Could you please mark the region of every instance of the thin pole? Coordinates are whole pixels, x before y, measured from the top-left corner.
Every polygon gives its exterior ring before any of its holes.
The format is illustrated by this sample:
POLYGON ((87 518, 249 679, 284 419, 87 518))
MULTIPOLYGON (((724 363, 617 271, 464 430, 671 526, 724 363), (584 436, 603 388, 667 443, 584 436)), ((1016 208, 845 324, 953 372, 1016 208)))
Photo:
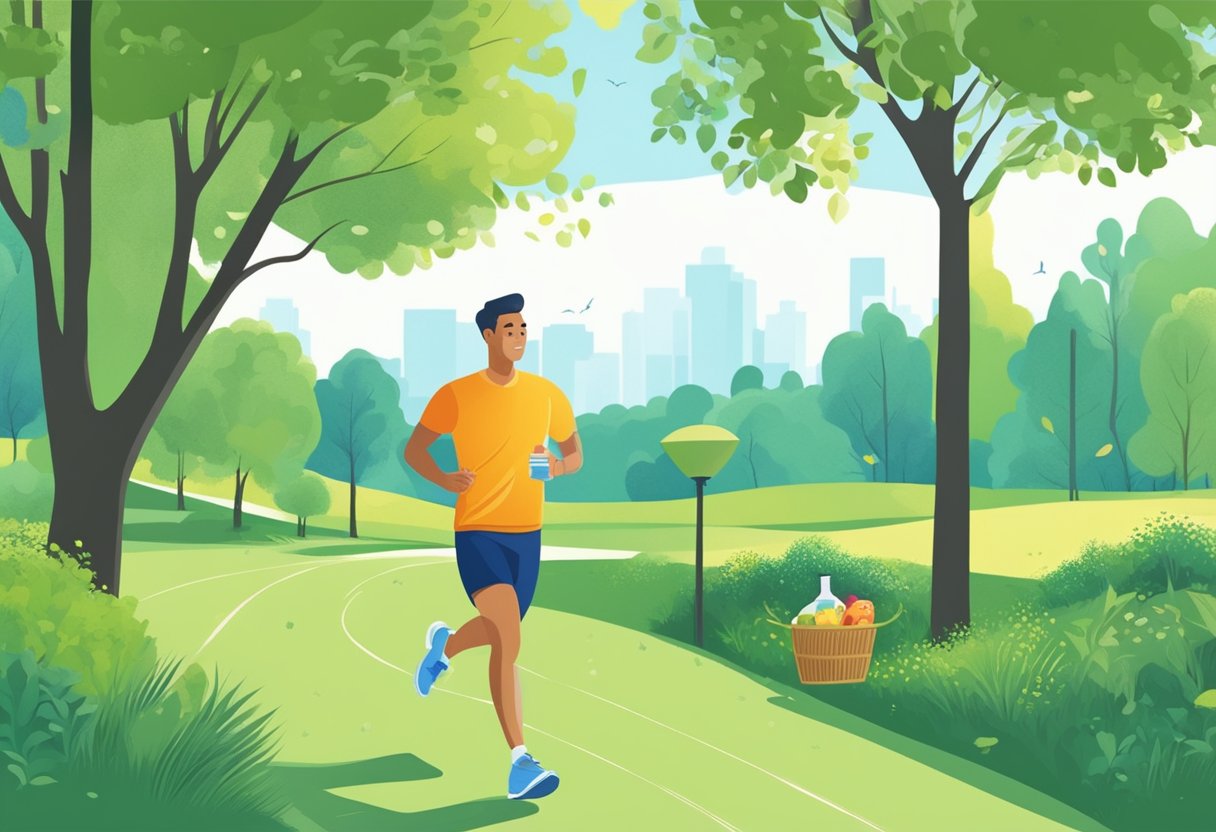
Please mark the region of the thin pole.
POLYGON ((693 477, 696 487, 696 540, 695 563, 695 642, 698 647, 703 647, 703 502, 704 484, 709 477, 693 477))

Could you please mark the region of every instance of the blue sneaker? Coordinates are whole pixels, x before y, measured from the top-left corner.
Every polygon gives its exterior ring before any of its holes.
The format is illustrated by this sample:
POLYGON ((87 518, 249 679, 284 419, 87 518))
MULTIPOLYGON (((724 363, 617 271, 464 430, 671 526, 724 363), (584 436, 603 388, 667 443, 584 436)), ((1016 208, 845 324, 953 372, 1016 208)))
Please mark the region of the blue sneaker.
POLYGON ((555 772, 543 769, 530 754, 525 753, 511 767, 508 783, 508 799, 537 799, 548 795, 555 791, 559 784, 559 777, 555 772))
POLYGON ((453 631, 442 622, 437 621, 430 626, 425 637, 425 646, 429 649, 419 664, 414 677, 415 688, 421 696, 427 696, 440 675, 449 668, 449 661, 443 652, 447 642, 453 631))

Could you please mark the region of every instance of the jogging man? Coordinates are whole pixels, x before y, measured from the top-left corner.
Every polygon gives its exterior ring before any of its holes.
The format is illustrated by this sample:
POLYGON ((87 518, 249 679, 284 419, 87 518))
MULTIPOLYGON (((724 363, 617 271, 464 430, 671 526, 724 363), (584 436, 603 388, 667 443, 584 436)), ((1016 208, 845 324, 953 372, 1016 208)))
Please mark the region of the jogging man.
POLYGON ((514 369, 526 350, 528 328, 521 314, 525 302, 521 294, 512 294, 488 301, 475 319, 488 350, 488 368, 445 384, 432 396, 404 450, 406 462, 430 481, 458 494, 454 520, 456 560, 463 587, 479 614, 454 632, 442 622, 433 623, 424 637, 427 650, 415 673, 415 689, 425 697, 456 655, 482 645, 490 645, 489 681, 492 699, 511 754, 507 797, 533 799, 550 794, 558 787, 558 774, 541 767, 524 746, 522 707, 516 661, 520 647, 520 623, 533 598, 539 570, 544 484, 531 473, 530 458, 534 453, 546 456, 549 478, 575 473, 582 465, 582 452, 571 405, 560 389, 548 379, 514 369), (445 432, 453 435, 458 471, 442 472, 427 448, 445 432), (562 457, 557 459, 544 448, 546 437, 558 442, 562 457))

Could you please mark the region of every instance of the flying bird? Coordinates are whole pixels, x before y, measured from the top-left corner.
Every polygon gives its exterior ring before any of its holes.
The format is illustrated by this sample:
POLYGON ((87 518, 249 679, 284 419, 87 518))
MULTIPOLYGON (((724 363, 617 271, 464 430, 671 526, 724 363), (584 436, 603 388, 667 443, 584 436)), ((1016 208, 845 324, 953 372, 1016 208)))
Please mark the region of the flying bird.
POLYGON ((1046 274, 1043 261, 1040 262, 1039 270, 1033 273, 1034 275, 1041 274, 1046 274))
POLYGON ((562 313, 581 314, 591 308, 594 297, 587 302, 587 305, 580 310, 568 309, 562 309, 562 313))
POLYGON ((610 79, 605 79, 611 84, 615 87, 619 87, 627 83, 626 81, 617 82, 610 79))

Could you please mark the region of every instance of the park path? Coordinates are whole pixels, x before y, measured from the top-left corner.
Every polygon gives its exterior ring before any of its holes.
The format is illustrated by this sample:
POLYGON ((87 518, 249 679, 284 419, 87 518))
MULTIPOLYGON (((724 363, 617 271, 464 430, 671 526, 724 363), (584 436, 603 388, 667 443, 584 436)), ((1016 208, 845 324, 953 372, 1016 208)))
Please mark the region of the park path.
MULTIPOLYGON (((174 562, 201 553, 141 552, 128 556, 126 590, 137 597, 162 648, 260 688, 259 702, 278 709, 275 720, 283 726, 280 759, 314 764, 384 759, 410 751, 443 774, 433 779, 373 778, 331 789, 345 809, 322 818, 306 806, 290 816, 300 830, 380 828, 455 830, 502 822, 522 830, 618 829, 629 824, 640 830, 766 830, 786 828, 944 832, 963 829, 1020 832, 1071 829, 1015 804, 1046 806, 1090 830, 1097 827, 1029 789, 962 761, 953 767, 960 779, 830 723, 852 719, 809 699, 780 691, 689 650, 631 630, 574 615, 534 607, 527 616, 521 666, 529 749, 564 778, 560 791, 519 818, 516 804, 498 800, 505 788, 506 752, 488 696, 484 651, 463 656, 428 699, 416 697, 410 675, 420 656, 425 627, 438 616, 457 624, 471 611, 460 587, 450 549, 409 550, 323 558, 218 549, 208 554, 210 573, 182 580, 174 562), (377 811, 361 828, 341 818, 377 811), (1007 800, 963 781, 983 782, 1007 800)), ((546 549, 546 560, 588 556, 587 551, 546 549)))

